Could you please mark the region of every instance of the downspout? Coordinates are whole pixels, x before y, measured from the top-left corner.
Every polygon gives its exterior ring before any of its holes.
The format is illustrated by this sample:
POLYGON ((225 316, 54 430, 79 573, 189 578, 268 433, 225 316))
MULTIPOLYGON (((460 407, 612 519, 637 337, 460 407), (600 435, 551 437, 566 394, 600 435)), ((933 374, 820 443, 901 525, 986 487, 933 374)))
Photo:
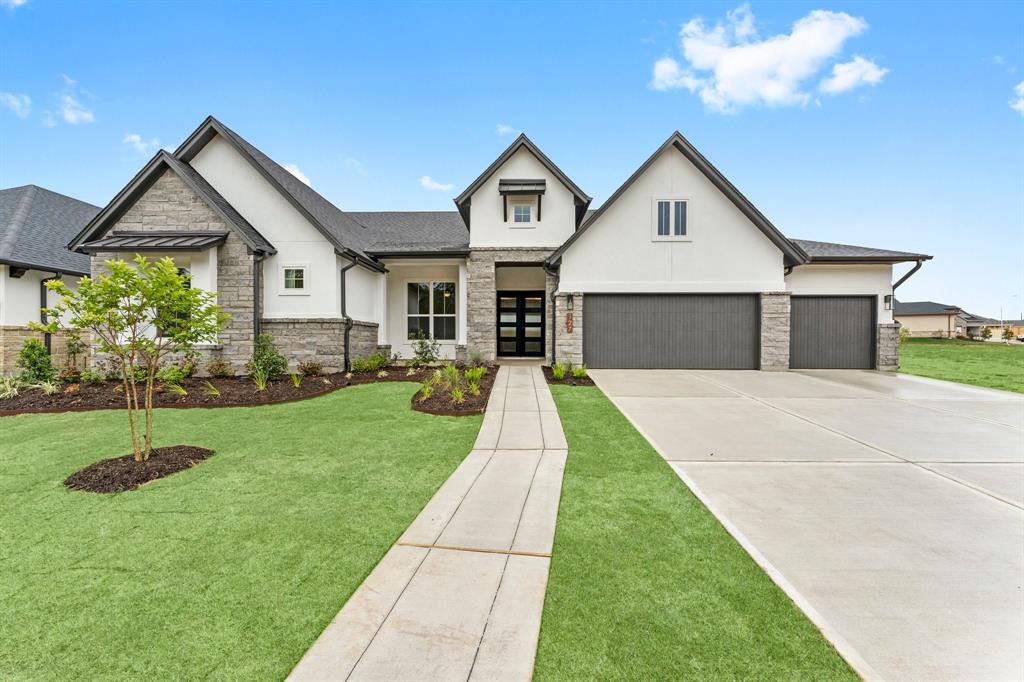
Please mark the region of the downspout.
POLYGON ((556 362, 557 342, 557 328, 558 322, 556 301, 556 297, 560 281, 560 276, 559 272, 552 269, 546 261, 542 265, 544 272, 555 279, 555 285, 551 294, 552 323, 551 328, 552 341, 551 346, 551 364, 553 367, 556 362))
POLYGON ((353 320, 347 315, 346 294, 346 272, 357 265, 357 261, 353 258, 349 264, 340 269, 340 302, 341 314, 344 321, 344 370, 347 374, 351 369, 350 342, 350 335, 353 324, 353 320))
POLYGON ((919 270, 923 265, 923 260, 917 260, 915 266, 896 282, 892 287, 893 291, 897 288, 919 270))
MULTIPOLYGON (((45 311, 48 301, 48 291, 46 285, 47 282, 61 279, 61 274, 55 272, 53 276, 40 280, 40 323, 45 326, 48 322, 45 311)), ((46 351, 48 355, 52 355, 52 341, 50 333, 44 333, 44 343, 46 351)))
POLYGON ((265 257, 265 253, 254 253, 254 292, 253 315, 253 331, 254 335, 253 340, 254 346, 261 333, 261 313, 263 269, 263 264, 265 257))

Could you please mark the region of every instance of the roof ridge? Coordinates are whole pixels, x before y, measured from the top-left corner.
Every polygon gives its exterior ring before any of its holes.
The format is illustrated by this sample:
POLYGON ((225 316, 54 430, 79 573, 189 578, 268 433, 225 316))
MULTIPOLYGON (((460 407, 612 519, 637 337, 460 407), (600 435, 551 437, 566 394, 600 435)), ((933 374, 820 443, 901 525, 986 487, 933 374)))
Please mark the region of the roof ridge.
POLYGON ((9 258, 24 226, 24 223, 35 197, 35 190, 39 188, 34 185, 27 185, 25 190, 19 200, 9 225, 0 241, 0 258, 9 258))

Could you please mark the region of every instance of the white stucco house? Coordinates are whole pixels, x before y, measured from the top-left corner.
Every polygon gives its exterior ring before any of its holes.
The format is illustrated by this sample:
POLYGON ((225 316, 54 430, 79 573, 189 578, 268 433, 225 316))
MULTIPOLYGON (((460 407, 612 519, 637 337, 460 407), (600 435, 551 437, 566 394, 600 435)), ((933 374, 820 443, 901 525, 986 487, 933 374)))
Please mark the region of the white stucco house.
POLYGON ((108 259, 135 255, 168 256, 192 274, 192 285, 213 291, 232 321, 205 351, 240 366, 249 357, 255 335, 270 331, 292 362, 314 357, 333 369, 383 348, 410 357, 413 341, 421 332, 439 340, 444 356, 534 357, 606 367, 786 369, 792 367, 896 368, 899 336, 892 315, 893 264, 929 260, 928 255, 790 239, 775 227, 679 133, 674 133, 595 211, 588 196, 525 135, 521 135, 456 198, 454 212, 348 212, 338 208, 219 121, 210 116, 172 154, 161 150, 69 243, 71 250, 90 255, 93 272, 108 259))
POLYGON ((56 303, 57 296, 45 288, 45 281, 60 277, 73 289, 81 276, 89 273, 90 261, 88 256, 70 251, 66 244, 100 209, 96 206, 35 185, 0 190, 0 374, 14 372, 17 356, 26 339, 40 337, 58 359, 65 354, 66 342, 62 336, 52 338, 31 331, 29 323, 44 321, 41 310, 56 303))

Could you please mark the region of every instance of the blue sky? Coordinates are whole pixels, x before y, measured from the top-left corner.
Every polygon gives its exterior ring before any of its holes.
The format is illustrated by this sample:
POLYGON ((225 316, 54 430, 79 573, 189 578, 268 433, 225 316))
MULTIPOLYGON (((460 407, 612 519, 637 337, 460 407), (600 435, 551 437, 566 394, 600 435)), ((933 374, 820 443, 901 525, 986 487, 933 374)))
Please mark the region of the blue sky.
POLYGON ((451 209, 456 196, 513 138, 498 132, 524 131, 599 204, 676 128, 682 132, 788 236, 925 252, 936 257, 897 292, 905 300, 929 299, 958 304, 977 314, 1019 316, 1024 308, 1024 89, 1024 9, 1021 3, 697 3, 308 4, 286 3, 77 3, 42 0, 0 0, 0 187, 35 184, 104 205, 161 145, 172 149, 208 114, 214 114, 282 164, 293 164, 328 198, 347 210, 451 209))

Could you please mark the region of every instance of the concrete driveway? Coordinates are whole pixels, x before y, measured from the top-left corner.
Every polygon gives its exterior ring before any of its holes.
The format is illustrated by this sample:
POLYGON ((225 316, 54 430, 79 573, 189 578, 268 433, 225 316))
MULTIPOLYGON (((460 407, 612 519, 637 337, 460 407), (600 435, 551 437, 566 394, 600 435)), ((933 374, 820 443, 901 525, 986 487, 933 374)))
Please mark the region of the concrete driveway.
POLYGON ((909 680, 1024 680, 1024 396, 901 375, 854 371, 757 372, 593 370, 590 375, 736 538, 808 615, 861 674, 868 679, 909 680))

